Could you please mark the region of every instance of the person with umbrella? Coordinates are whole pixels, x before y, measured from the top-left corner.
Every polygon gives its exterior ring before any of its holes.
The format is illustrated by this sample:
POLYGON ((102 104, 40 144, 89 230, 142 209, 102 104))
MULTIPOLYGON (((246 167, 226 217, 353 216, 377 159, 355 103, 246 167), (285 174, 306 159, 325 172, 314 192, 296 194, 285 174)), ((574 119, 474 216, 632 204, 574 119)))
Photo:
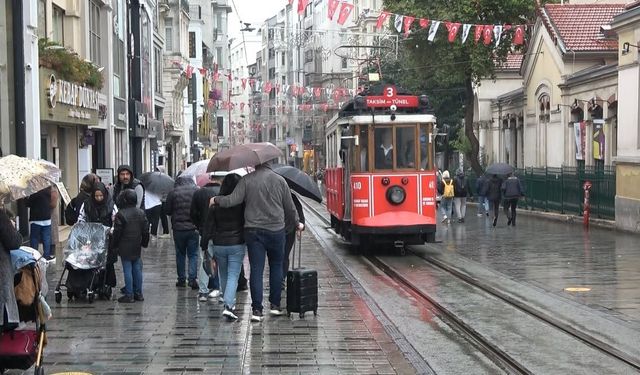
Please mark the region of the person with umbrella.
POLYGON ((486 182, 487 186, 484 190, 487 192, 487 198, 493 207, 494 217, 492 225, 496 227, 499 214, 499 207, 502 196, 501 188, 502 184, 502 180, 497 174, 493 174, 486 182))
POLYGON ((507 226, 511 225, 515 227, 516 223, 516 210, 519 199, 524 195, 524 189, 518 177, 512 174, 509 174, 507 179, 503 182, 501 186, 501 190, 505 200, 504 202, 504 206, 508 219, 507 226))
POLYGON ((244 220, 245 229, 244 238, 247 244, 251 271, 249 279, 252 303, 252 321, 259 322, 263 320, 263 276, 265 261, 268 257, 270 274, 269 281, 270 289, 269 293, 270 313, 277 316, 285 313, 280 307, 282 287, 281 287, 286 236, 285 231, 285 223, 290 222, 296 223, 297 229, 302 230, 305 226, 299 222, 298 216, 292 199, 290 190, 284 178, 274 172, 271 168, 270 163, 264 162, 256 166, 255 171, 243 177, 230 195, 212 197, 210 205, 218 205, 222 207, 232 207, 245 203, 244 220))
POLYGON ((145 189, 141 182, 134 177, 133 171, 131 167, 127 165, 120 165, 117 170, 117 181, 115 185, 113 194, 115 199, 117 200, 119 195, 123 190, 128 189, 134 190, 137 198, 135 206, 139 208, 144 209, 145 205, 144 203, 145 197, 145 189))
POLYGON ((163 227, 163 238, 167 238, 169 231, 167 219, 162 210, 163 199, 173 189, 175 182, 171 177, 159 171, 143 173, 140 177, 140 181, 145 190, 145 212, 150 223, 151 227, 151 238, 156 241, 158 237, 158 225, 161 219, 163 227))

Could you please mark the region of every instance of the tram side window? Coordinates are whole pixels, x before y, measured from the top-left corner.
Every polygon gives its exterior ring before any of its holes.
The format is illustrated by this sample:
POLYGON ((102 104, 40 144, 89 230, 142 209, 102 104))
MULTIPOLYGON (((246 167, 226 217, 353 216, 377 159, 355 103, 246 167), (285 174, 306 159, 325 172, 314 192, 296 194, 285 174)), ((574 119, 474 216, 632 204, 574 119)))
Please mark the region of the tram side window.
POLYGON ((429 125, 425 124, 420 127, 420 135, 419 139, 420 151, 420 166, 421 170, 426 170, 429 164, 428 161, 429 156, 428 151, 428 140, 429 136, 428 135, 430 131, 429 125))
POLYGON ((393 156, 394 152, 392 131, 391 128, 384 128, 376 128, 374 132, 374 140, 376 145, 375 154, 375 169, 393 169, 393 156))
POLYGON ((360 163, 360 171, 368 171, 368 148, 369 150, 368 143, 368 126, 365 125, 360 127, 359 133, 359 137, 358 142, 359 140, 360 153, 359 157, 360 163))

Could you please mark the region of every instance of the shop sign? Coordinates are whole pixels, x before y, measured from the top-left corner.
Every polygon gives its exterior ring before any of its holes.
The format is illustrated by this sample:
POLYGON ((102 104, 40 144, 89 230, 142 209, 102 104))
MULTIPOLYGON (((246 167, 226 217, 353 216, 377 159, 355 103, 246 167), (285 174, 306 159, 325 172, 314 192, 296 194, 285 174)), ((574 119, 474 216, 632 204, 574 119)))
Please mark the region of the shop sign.
POLYGON ((40 98, 41 118, 43 121, 47 121, 76 124, 81 125, 97 125, 99 118, 99 109, 98 98, 99 92, 88 87, 71 82, 63 80, 57 77, 55 72, 47 69, 40 69, 40 80, 42 89, 40 98))

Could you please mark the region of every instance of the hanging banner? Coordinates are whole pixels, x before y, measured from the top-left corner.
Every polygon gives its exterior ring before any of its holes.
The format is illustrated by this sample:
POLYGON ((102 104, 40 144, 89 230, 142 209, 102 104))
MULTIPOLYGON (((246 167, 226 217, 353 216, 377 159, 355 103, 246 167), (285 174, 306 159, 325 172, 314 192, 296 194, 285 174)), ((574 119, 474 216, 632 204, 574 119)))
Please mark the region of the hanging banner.
POLYGON ((407 38, 410 32, 411 26, 415 19, 415 17, 407 16, 405 16, 403 21, 404 27, 404 37, 407 38))
POLYGON ((520 45, 524 44, 524 36, 525 26, 523 25, 517 25, 515 29, 513 40, 513 44, 516 45, 520 45))
POLYGON ((470 24, 465 24, 463 25, 462 40, 462 44, 464 44, 465 43, 467 39, 472 25, 470 24))
POLYGON ((605 160, 605 127, 604 120, 593 120, 593 142, 592 146, 593 150, 593 158, 597 160, 605 160))
POLYGON ((335 14, 339 4, 339 0, 329 0, 328 5, 328 18, 331 20, 333 20, 335 14))
POLYGON ((404 16, 400 15, 395 15, 394 25, 398 33, 402 32, 402 29, 404 16))
POLYGON ((428 41, 433 42, 435 38, 437 31, 440 25, 441 21, 431 21, 431 26, 429 30, 428 37, 428 41))
POLYGON ((383 11, 378 17, 376 25, 376 29, 381 29, 387 20, 390 14, 389 12, 383 11))
POLYGON ((298 0, 298 14, 304 14, 306 8, 308 4, 308 0, 298 0))
POLYGON ((452 43, 454 42, 459 30, 461 23, 446 22, 445 25, 448 31, 448 40, 451 44, 452 43))
POLYGON ((354 8, 354 5, 349 3, 343 2, 341 8, 338 20, 338 24, 342 25, 346 22, 354 8))
POLYGON ((429 25, 429 19, 423 18, 422 17, 419 21, 419 24, 422 29, 427 29, 429 25))
POLYGON ((576 147, 576 160, 584 160, 585 146, 586 146, 585 137, 585 129, 586 125, 584 121, 580 122, 574 122, 574 128, 576 147))

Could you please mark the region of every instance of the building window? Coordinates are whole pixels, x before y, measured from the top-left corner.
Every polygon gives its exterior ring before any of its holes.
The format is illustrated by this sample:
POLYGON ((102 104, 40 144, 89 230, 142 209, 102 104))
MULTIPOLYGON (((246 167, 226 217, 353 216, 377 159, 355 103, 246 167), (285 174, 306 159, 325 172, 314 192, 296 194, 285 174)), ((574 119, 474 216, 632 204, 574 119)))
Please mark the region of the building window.
POLYGON ((93 62, 97 64, 101 64, 100 45, 100 20, 100 8, 93 0, 89 4, 89 24, 90 58, 93 62))
POLYGON ((45 38, 47 34, 46 33, 46 1, 44 0, 39 0, 38 5, 38 36, 41 38, 45 38))
POLYGON ((162 95, 162 56, 160 48, 154 48, 154 70, 155 74, 154 85, 154 89, 156 93, 162 95))
MULTIPOLYGON (((165 47, 167 51, 173 51, 173 30, 172 26, 166 26, 165 29, 165 47)), ((171 22, 171 20, 167 20, 167 22, 171 22)))
POLYGON ((348 67, 348 63, 347 58, 343 57, 341 63, 341 65, 342 69, 346 69, 348 67))
POLYGON ((284 68, 285 64, 286 54, 283 52, 281 55, 281 64, 284 68))
POLYGON ((220 69, 221 68, 223 67, 223 54, 222 47, 216 47, 216 61, 218 64, 220 69))
POLYGON ((189 32, 189 57, 192 58, 196 58, 196 36, 195 32, 189 32))
POLYGON ((64 11, 60 8, 54 5, 52 13, 52 40, 60 43, 64 45, 64 11))

